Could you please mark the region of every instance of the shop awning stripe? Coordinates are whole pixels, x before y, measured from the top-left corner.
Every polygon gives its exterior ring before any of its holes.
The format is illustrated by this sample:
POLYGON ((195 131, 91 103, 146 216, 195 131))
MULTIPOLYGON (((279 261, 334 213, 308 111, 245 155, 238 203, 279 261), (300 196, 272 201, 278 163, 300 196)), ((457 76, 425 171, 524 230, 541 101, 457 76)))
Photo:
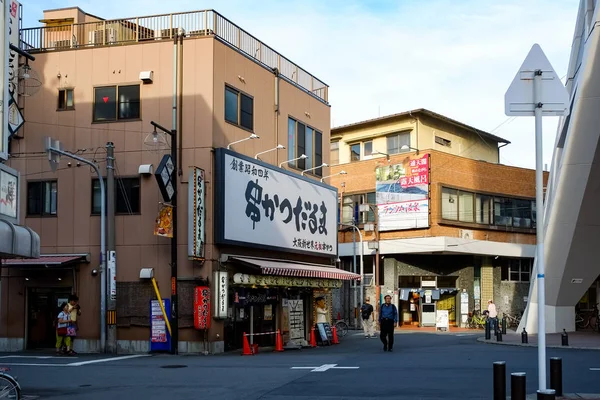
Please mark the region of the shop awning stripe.
POLYGON ((241 257, 235 257, 232 259, 261 268, 262 275, 272 275, 297 277, 329 279, 344 280, 360 280, 360 275, 356 274, 330 266, 325 265, 305 264, 293 263, 285 261, 256 259, 241 257))

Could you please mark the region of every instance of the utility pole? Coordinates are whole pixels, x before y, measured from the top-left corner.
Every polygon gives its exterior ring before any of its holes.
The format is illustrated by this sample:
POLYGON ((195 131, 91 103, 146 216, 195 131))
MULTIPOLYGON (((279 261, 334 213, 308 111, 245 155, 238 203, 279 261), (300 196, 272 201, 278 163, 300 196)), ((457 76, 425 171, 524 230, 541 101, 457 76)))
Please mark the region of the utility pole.
POLYGON ((108 282, 107 286, 108 290, 107 309, 107 352, 117 354, 117 337, 116 314, 116 256, 115 233, 115 203, 116 197, 114 175, 114 145, 111 141, 106 144, 107 156, 107 256, 107 266, 108 272, 107 276, 108 282))

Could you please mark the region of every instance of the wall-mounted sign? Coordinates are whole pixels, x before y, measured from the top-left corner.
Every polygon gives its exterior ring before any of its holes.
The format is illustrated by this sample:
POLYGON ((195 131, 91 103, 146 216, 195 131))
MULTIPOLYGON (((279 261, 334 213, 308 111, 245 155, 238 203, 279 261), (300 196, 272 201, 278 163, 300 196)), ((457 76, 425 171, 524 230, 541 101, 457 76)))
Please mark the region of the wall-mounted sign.
POLYGON ((205 286, 200 287, 195 287, 194 292, 194 328, 200 330, 209 329, 211 320, 210 315, 210 288, 205 286))
POLYGON ((283 251, 316 254, 330 257, 337 255, 337 189, 333 187, 222 148, 216 150, 216 162, 215 241, 220 244, 238 245, 250 247, 258 247, 283 251))
POLYGON ((228 273, 225 271, 215 271, 214 274, 215 296, 215 308, 214 319, 227 319, 228 303, 228 273))
POLYGON ((407 158, 403 163, 379 167, 376 170, 376 199, 378 207, 379 223, 379 230, 384 231, 423 228, 429 227, 429 154, 414 158, 407 158))
POLYGON ((156 170, 155 175, 158 185, 164 201, 168 203, 172 200, 175 190, 174 184, 175 176, 174 174, 175 168, 172 158, 169 154, 165 154, 163 157, 156 170))
POLYGON ((237 273, 233 277, 233 283, 237 285, 247 285, 287 287, 300 287, 323 288, 339 288, 343 285, 341 280, 333 280, 314 278, 293 277, 281 276, 257 275, 252 275, 237 273))
POLYGON ((18 211, 18 195, 19 191, 18 189, 19 175, 17 171, 2 164, 0 164, 0 217, 4 218, 18 225, 19 216, 18 211))
POLYGON ((190 169, 188 189, 188 257, 191 259, 204 259, 205 225, 205 173, 203 169, 195 167, 190 169))
POLYGON ((109 295, 111 301, 116 301, 117 290, 116 271, 116 251, 108 251, 107 264, 109 284, 109 295))
POLYGON ((154 235, 163 237, 172 238, 173 236, 173 207, 170 205, 163 204, 161 208, 158 216, 155 221, 154 235))

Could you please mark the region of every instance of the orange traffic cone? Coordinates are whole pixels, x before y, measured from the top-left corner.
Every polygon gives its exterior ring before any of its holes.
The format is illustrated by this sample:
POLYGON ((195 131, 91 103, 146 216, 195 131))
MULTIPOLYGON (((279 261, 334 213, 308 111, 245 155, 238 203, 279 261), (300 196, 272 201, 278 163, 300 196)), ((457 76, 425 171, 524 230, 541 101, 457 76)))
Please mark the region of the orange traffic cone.
POLYGON ((274 351, 278 352, 282 352, 284 351, 283 347, 282 336, 280 330, 278 329, 276 334, 276 338, 275 349, 274 351))
POLYGON ((243 351, 242 355, 253 355, 248 339, 245 332, 243 334, 243 351))
POLYGON ((309 340, 310 347, 314 347, 313 348, 317 346, 316 342, 315 329, 317 328, 312 328, 310 332, 310 342, 309 340))
POLYGON ((336 327, 334 325, 332 328, 332 335, 333 339, 332 340, 332 344, 338 344, 340 343, 338 338, 337 331, 336 327))

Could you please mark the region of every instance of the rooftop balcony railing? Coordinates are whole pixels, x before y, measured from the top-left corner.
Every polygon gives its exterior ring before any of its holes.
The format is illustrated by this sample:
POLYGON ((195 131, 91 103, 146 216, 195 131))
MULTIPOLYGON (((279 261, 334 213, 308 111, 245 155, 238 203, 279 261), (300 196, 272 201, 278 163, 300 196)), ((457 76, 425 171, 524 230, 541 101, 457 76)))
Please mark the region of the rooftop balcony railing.
POLYGON ((168 40, 177 35, 179 29, 183 29, 185 37, 212 36, 263 65, 272 69, 276 68, 285 79, 324 102, 328 103, 328 85, 318 79, 212 9, 202 11, 186 12, 158 15, 55 26, 49 26, 21 29, 21 48, 31 53, 35 53, 104 46, 114 46, 154 40, 168 40))

